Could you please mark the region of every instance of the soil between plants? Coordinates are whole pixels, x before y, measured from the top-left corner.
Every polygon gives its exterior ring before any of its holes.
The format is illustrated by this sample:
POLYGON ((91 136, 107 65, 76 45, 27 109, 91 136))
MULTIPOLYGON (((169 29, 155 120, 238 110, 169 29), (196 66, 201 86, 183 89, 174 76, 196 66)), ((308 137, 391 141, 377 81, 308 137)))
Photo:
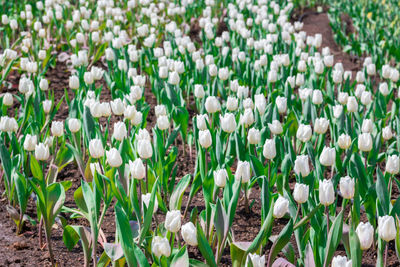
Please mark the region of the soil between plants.
MULTIPOLYGON (((21 235, 16 236, 16 228, 6 209, 7 200, 3 197, 0 201, 0 266, 51 266, 46 248, 40 250, 37 227, 27 223, 21 235)), ((323 42, 322 47, 329 46, 335 56, 335 60, 343 63, 344 69, 353 71, 353 78, 356 70, 361 66, 361 62, 340 51, 334 40, 327 13, 316 14, 312 13, 303 17, 304 29, 309 36, 320 32, 323 36, 323 42)), ((234 236, 236 241, 253 241, 261 227, 261 205, 259 187, 254 187, 250 196, 250 203, 254 201, 253 207, 250 214, 245 213, 243 204, 239 202, 233 225, 234 236)), ((62 227, 55 224, 52 234, 52 243, 56 260, 59 266, 83 266, 83 253, 79 243, 72 251, 68 251, 62 240, 62 227)), ((50 88, 54 91, 56 102, 65 94, 64 89, 68 87, 68 78, 70 74, 65 63, 58 62, 54 69, 50 69, 46 75, 50 82, 50 88)), ((80 185, 80 174, 75 164, 69 164, 58 176, 58 181, 67 180, 72 181, 72 187, 67 191, 65 205, 69 207, 75 207, 73 193, 80 185)), ((176 163, 178 167, 177 179, 189 173, 193 173, 196 155, 193 149, 191 158, 188 151, 184 154, 179 139, 178 143, 179 153, 176 163)), ((114 242, 115 222, 113 207, 110 207, 106 214, 102 228, 106 236, 108 242, 114 242)), ((146 102, 152 107, 147 119, 149 130, 155 123, 154 107, 157 100, 147 87, 145 91, 146 102)), ((376 250, 370 249, 363 253, 363 266, 375 266, 376 258, 376 250)), ((389 243, 388 266, 400 266, 395 251, 394 242, 389 243)), ((195 206, 200 210, 204 207, 204 201, 201 193, 198 193, 189 206, 189 213, 195 206)), ((18 73, 13 72, 7 80, 13 84, 9 91, 15 93, 18 87, 19 77, 18 73)), ((273 236, 279 233, 287 223, 286 218, 275 221, 272 232, 273 236)), ((62 105, 55 118, 57 120, 63 120, 68 117, 68 105, 62 105)), ((223 255, 220 266, 231 266, 229 247, 226 248, 223 255)), ((36 215, 35 203, 31 200, 28 206, 27 214, 35 219, 36 215)), ((189 247, 189 257, 203 260, 197 248, 189 247)), ((89 225, 84 219, 70 219, 66 217, 69 224, 89 225)), ((101 101, 110 101, 111 97, 108 90, 103 90, 101 101)), ((344 247, 340 245, 336 254, 345 255, 344 247)), ((186 206, 189 192, 184 195, 182 207, 186 206)), ((163 221, 165 215, 157 213, 158 221, 163 221)), ((271 245, 269 241, 264 253, 268 255, 271 245)), ((4 185, 0 183, 0 194, 4 193, 4 185)), ((73 97, 73 92, 68 88, 69 97, 73 97)), ((97 256, 103 252, 99 247, 97 256)), ((293 237, 292 244, 296 251, 296 248, 293 237)), ((195 111, 190 110, 191 117, 195 111)), ((102 86, 106 87, 104 81, 102 86)), ((365 215, 362 219, 366 220, 365 215)))

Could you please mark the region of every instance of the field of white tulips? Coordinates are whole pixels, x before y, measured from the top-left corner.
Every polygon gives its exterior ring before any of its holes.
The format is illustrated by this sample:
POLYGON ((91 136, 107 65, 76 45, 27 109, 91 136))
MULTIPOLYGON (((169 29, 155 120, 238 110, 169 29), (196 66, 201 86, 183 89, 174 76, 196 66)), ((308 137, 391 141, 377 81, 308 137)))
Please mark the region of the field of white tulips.
POLYGON ((212 266, 323 267, 400 266, 400 89, 400 73, 396 2, 358 1, 353 6, 342 0, 323 1, 281 0, 0 0, 0 266, 62 266, 197 267, 212 266))

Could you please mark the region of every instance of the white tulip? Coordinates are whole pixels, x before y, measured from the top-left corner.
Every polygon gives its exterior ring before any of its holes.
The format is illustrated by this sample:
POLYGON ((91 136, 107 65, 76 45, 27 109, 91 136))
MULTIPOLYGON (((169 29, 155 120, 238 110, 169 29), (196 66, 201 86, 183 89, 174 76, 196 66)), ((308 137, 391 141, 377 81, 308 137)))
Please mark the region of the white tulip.
MULTIPOLYGON (((142 194, 142 210, 144 210, 143 208, 144 206, 149 207, 150 202, 151 198, 151 193, 146 193, 148 194, 142 194)), ((154 202, 153 214, 157 212, 158 208, 158 202, 157 197, 155 197, 154 202)))
POLYGON ((72 118, 68 120, 68 126, 69 130, 73 133, 75 133, 79 131, 81 127, 81 123, 80 120, 79 120, 75 118, 72 118))
POLYGON ((218 100, 215 96, 208 96, 205 103, 205 107, 208 113, 214 113, 221 110, 221 106, 219 101, 218 100))
POLYGON ((164 130, 168 129, 170 125, 169 119, 166 115, 162 115, 157 118, 157 126, 160 130, 164 130))
POLYGON ((240 117, 240 123, 247 127, 253 124, 254 122, 254 116, 252 110, 249 108, 248 107, 240 117))
POLYGON ((381 239, 387 242, 391 242, 390 241, 395 239, 397 231, 396 228, 395 222, 393 217, 388 215, 384 215, 386 216, 379 217, 378 220, 378 234, 381 239))
POLYGON ((167 212, 165 221, 164 225, 167 230, 173 233, 177 233, 180 230, 181 226, 181 215, 180 210, 173 210, 167 212))
POLYGON ((309 186, 305 184, 297 183, 296 183, 294 188, 293 195, 294 198, 297 203, 301 204, 307 202, 309 195, 309 186))
POLYGON ((144 178, 146 174, 146 170, 144 165, 141 159, 139 157, 132 162, 133 161, 129 161, 129 165, 130 171, 131 174, 134 179, 140 180, 144 178))
POLYGON ((324 166, 332 166, 332 168, 335 164, 336 156, 336 152, 334 148, 324 147, 319 159, 320 163, 324 166))
POLYGON ((152 241, 152 243, 151 245, 153 254, 158 258, 162 256, 169 257, 171 253, 171 248, 168 239, 164 237, 156 236, 155 236, 152 241))
POLYGON ((238 99, 235 97, 233 97, 229 96, 227 100, 226 105, 227 109, 232 112, 232 111, 236 111, 238 107, 238 99))
POLYGON ((289 201, 285 198, 281 196, 280 195, 274 204, 273 213, 274 218, 282 218, 289 210, 289 201))
POLYGON ((12 94, 7 92, 7 94, 6 92, 3 96, 3 105, 8 106, 12 106, 13 104, 13 98, 12 94))
POLYGON ((338 255, 340 256, 335 256, 332 260, 332 262, 331 267, 352 267, 352 260, 350 260, 348 261, 346 256, 342 256, 338 255))
POLYGON ((356 98, 353 96, 349 96, 347 102, 347 110, 350 112, 357 112, 358 108, 358 104, 356 98))
POLYGON ((388 140, 392 138, 393 136, 392 130, 391 130, 390 126, 387 126, 383 128, 382 131, 382 136, 384 140, 388 140))
POLYGON ((286 112, 287 108, 287 101, 286 97, 284 97, 278 96, 276 99, 276 103, 278 110, 278 111, 280 114, 284 114, 286 112))
POLYGON ((211 146, 212 142, 212 139, 210 131, 207 129, 205 130, 200 130, 199 133, 199 142, 202 147, 206 149, 211 146))
POLYGON ((61 121, 53 121, 51 127, 51 132, 53 136, 59 137, 63 135, 64 127, 64 123, 61 121))
POLYGON ((235 174, 235 178, 238 182, 241 178, 241 182, 243 183, 247 183, 250 180, 251 176, 250 164, 246 161, 239 161, 237 167, 235 174))
POLYGON ((113 136, 116 140, 121 141, 123 141, 127 136, 127 130, 125 124, 122 122, 118 122, 114 124, 114 129, 113 136))
POLYGON ((301 174, 304 177, 308 176, 310 172, 308 156, 306 155, 298 155, 296 158, 294 168, 294 170, 297 175, 301 174))
POLYGON ((221 127, 224 132, 231 133, 235 131, 236 129, 236 120, 234 114, 230 113, 225 113, 224 116, 221 116, 220 114, 220 123, 221 127))
POLYGON ((327 130, 329 125, 329 121, 325 118, 317 118, 315 121, 314 127, 314 131, 318 134, 325 134, 327 130))
POLYGON ((24 143, 23 145, 25 150, 30 152, 35 150, 37 142, 37 137, 38 136, 34 135, 27 134, 25 137, 24 143))
POLYGON ((104 152, 103 145, 100 139, 92 139, 89 143, 89 150, 91 157, 97 159, 102 157, 103 155, 104 157, 104 152))
POLYGON ((306 142, 310 140, 312 135, 312 130, 310 125, 308 125, 300 124, 296 134, 296 138, 303 142, 306 142))
POLYGON ((342 149, 346 150, 347 149, 350 147, 352 140, 351 142, 351 137, 348 135, 343 133, 343 134, 340 135, 338 139, 338 146, 342 149))
POLYGON ((371 151, 372 147, 372 138, 370 133, 363 133, 358 136, 358 148, 363 152, 367 152, 371 151))
POLYGON ((273 120, 272 123, 268 123, 268 127, 272 134, 273 134, 277 135, 282 133, 283 132, 283 128, 281 124, 278 120, 273 120))
POLYGON ((267 159, 271 160, 271 159, 275 158, 276 154, 276 145, 274 139, 267 139, 263 147, 263 156, 267 159))
POLYGON ((209 118, 207 114, 199 114, 196 116, 197 128, 200 130, 204 130, 208 129, 208 127, 207 122, 209 125, 209 118))
POLYGON ((214 181, 216 185, 217 186, 222 188, 225 187, 228 176, 226 169, 220 169, 215 171, 214 172, 214 181))
POLYGON ((252 129, 249 129, 248 134, 248 140, 249 144, 253 144, 255 145, 259 143, 261 139, 261 135, 259 130, 254 128, 250 128, 252 129))
POLYGON ((194 92, 195 97, 201 99, 205 96, 205 94, 203 86, 200 84, 196 84, 194 87, 195 91, 194 92))
POLYGON ((360 243, 361 250, 366 250, 370 248, 373 242, 374 238, 374 229, 372 225, 368 222, 365 223, 361 222, 360 222, 356 229, 356 233, 359 239, 360 243))
POLYGON ((398 156, 396 155, 391 155, 390 157, 389 155, 386 164, 385 171, 393 175, 399 173, 400 164, 400 160, 398 156))
POLYGON ((146 139, 140 139, 142 140, 138 140, 137 147, 138 155, 139 153, 140 158, 145 159, 147 159, 151 157, 153 153, 153 151, 152 146, 150 141, 146 139))
POLYGON ((334 201, 335 198, 333 185, 331 180, 326 180, 326 179, 321 182, 320 180, 319 195, 319 199, 322 205, 327 206, 331 205, 334 201))
POLYGON ((186 243, 192 246, 197 246, 198 242, 197 239, 197 230, 193 223, 192 222, 188 222, 182 226, 181 233, 183 238, 186 243))
POLYGON ((112 167, 118 168, 119 167, 122 165, 122 160, 121 156, 119 152, 116 148, 112 148, 108 151, 106 151, 106 157, 108 164, 112 167))
MULTIPOLYGON (((253 267, 265 267, 265 255, 261 256, 255 253, 254 254, 250 253, 249 253, 248 257, 250 258, 251 262, 253 267)), ((246 263, 246 267, 247 266, 250 264, 246 263)), ((247 259, 247 263, 249 260, 249 259, 247 259)))
POLYGON ((49 157, 50 155, 49 151, 49 147, 46 145, 42 143, 37 144, 39 145, 35 145, 35 158, 40 161, 46 161, 49 157))
POLYGON ((349 176, 345 176, 340 179, 340 181, 339 185, 341 194, 344 199, 352 199, 354 196, 355 187, 355 183, 354 179, 350 178, 349 176))

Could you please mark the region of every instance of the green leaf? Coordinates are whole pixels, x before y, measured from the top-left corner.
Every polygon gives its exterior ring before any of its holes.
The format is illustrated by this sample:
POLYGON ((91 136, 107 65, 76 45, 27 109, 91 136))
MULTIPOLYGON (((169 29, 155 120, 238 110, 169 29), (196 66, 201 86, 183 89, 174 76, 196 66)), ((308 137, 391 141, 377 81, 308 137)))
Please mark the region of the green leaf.
POLYGON ((319 205, 315 207, 312 211, 307 214, 308 215, 304 217, 294 226, 294 230, 295 230, 303 225, 309 221, 321 207, 322 206, 320 203, 319 205))
POLYGON ((170 266, 173 267, 189 267, 189 258, 186 245, 185 247, 184 245, 179 251, 173 258, 170 266))
POLYGON ((191 175, 189 174, 187 174, 179 181, 172 194, 171 195, 169 202, 169 209, 172 210, 180 210, 182 202, 182 198, 185 191, 189 185, 191 180, 191 175))
POLYGON ((349 234, 350 242, 350 251, 352 263, 352 267, 361 267, 362 255, 362 251, 360 246, 360 242, 358 237, 355 231, 353 225, 352 227, 351 225, 349 234))
POLYGON ((197 223, 197 233, 198 247, 202 255, 203 256, 210 267, 217 267, 217 265, 215 261, 213 252, 207 240, 201 227, 199 223, 197 223))
POLYGON ((274 201, 271 201, 270 206, 270 208, 267 216, 259 232, 249 248, 247 249, 247 253, 253 253, 257 251, 260 247, 263 242, 271 232, 274 218, 273 217, 273 209, 274 201))
POLYGON ((53 183, 48 186, 46 190, 47 191, 46 204, 46 213, 48 222, 47 225, 51 228, 54 222, 55 218, 60 212, 65 200, 65 192, 63 186, 59 183, 53 183))
POLYGON ((225 211, 219 198, 217 200, 215 211, 214 219, 214 223, 216 230, 217 235, 220 245, 224 246, 224 244, 221 244, 224 241, 229 229, 228 224, 228 219, 225 211))
POLYGON ((127 215, 124 212, 119 203, 117 203, 115 207, 116 225, 118 235, 120 238, 121 245, 128 265, 130 267, 134 267, 138 266, 137 261, 135 255, 134 246, 135 246, 131 229, 127 215))
POLYGON ((144 220, 140 234, 138 245, 140 245, 145 238, 146 234, 150 227, 152 221, 152 217, 153 215, 155 198, 158 186, 158 178, 152 189, 149 205, 147 208, 147 209, 146 213, 144 217, 144 220))
POLYGON ((291 237, 293 233, 293 222, 291 218, 288 223, 282 230, 272 246, 271 249, 268 261, 269 261, 269 264, 274 261, 276 257, 282 250, 290 240, 291 237))
POLYGON ((251 243, 249 242, 232 242, 230 246, 230 251, 232 263, 232 267, 239 267, 244 266, 244 264, 246 261, 247 250, 251 243))
POLYGON ((325 255, 326 255, 324 263, 324 266, 328 266, 330 263, 339 244, 342 237, 343 219, 343 209, 337 216, 334 221, 328 235, 327 245, 325 251, 325 255))
POLYGON ((42 180, 43 178, 43 174, 42 169, 35 157, 31 156, 33 157, 30 157, 30 165, 33 176, 39 180, 42 180))
POLYGON ((63 235, 63 241, 69 251, 71 251, 75 246, 78 242, 80 238, 78 233, 76 232, 74 228, 69 225, 68 224, 65 228, 64 226, 63 235))

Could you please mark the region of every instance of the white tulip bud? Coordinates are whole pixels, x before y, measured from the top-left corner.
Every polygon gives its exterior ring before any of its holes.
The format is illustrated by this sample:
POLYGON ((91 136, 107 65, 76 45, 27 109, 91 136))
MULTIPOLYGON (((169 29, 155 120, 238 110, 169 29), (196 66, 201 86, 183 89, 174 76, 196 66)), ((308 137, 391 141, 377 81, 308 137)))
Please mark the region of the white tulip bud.
POLYGON ((115 55, 113 49, 109 47, 109 49, 108 47, 105 51, 105 57, 107 61, 113 61, 115 59, 115 55))
POLYGON ((18 124, 15 118, 6 116, 2 116, 0 120, 0 131, 7 132, 16 132, 18 129, 18 124))
POLYGON ((161 130, 165 130, 169 128, 170 124, 169 119, 166 115, 162 115, 157 118, 157 127, 161 130))
POLYGON ((122 160, 121 156, 119 152, 116 148, 112 148, 108 151, 106 151, 106 157, 108 164, 112 167, 118 168, 119 167, 122 165, 122 160))
POLYGON ((236 120, 234 114, 230 113, 225 113, 224 116, 221 116, 220 114, 220 123, 221 127, 224 132, 231 133, 235 131, 236 129, 236 120))
POLYGON ((205 96, 205 94, 203 86, 200 84, 196 84, 194 87, 195 91, 194 92, 195 97, 201 99, 205 96))
POLYGON ((134 107, 136 106, 127 105, 129 106, 126 106, 124 113, 124 118, 129 120, 133 120, 134 119, 137 112, 136 108, 134 107))
POLYGON ((129 166, 132 177, 133 178, 138 180, 142 180, 145 177, 146 173, 145 167, 141 159, 139 157, 132 162, 133 161, 129 161, 129 166))
POLYGON ((382 136, 384 140, 388 140, 392 138, 393 136, 392 130, 391 130, 390 126, 387 126, 383 128, 382 131, 382 136))
POLYGON ((224 81, 228 79, 229 77, 229 72, 228 68, 222 68, 218 70, 218 76, 220 80, 224 81))
POLYGON ((173 233, 177 233, 180 230, 181 226, 181 215, 180 210, 173 210, 167 212, 165 221, 164 225, 167 230, 173 233))
MULTIPOLYGON (((254 254, 250 253, 249 252, 249 256, 253 267, 264 267, 265 265, 265 255, 261 256, 255 253, 254 254)), ((249 264, 247 263, 249 260, 247 257, 246 265, 244 266, 249 266, 249 264)))
POLYGON ((356 98, 354 96, 350 96, 348 97, 347 106, 347 110, 350 112, 357 112, 358 108, 358 104, 356 98))
MULTIPOLYGON (((255 106, 261 116, 265 114, 267 104, 266 99, 263 94, 256 94, 254 97, 255 102, 255 106)), ((284 104, 285 106, 281 106, 283 112, 283 107, 285 110, 283 113, 286 112, 286 99, 285 97, 284 103, 280 103, 283 105, 284 104)), ((278 105, 278 109, 279 111, 279 107, 278 105)))
POLYGON ((276 154, 276 145, 274 139, 267 139, 263 147, 263 156, 267 159, 271 160, 271 159, 275 158, 276 154))
POLYGON ((90 85, 94 83, 94 78, 92 73, 90 72, 85 72, 84 75, 84 82, 88 85, 90 85))
POLYGON ((376 73, 376 68, 375 64, 371 63, 372 64, 368 64, 366 68, 367 72, 368 75, 371 76, 375 75, 376 73))
POLYGON ((382 95, 385 96, 389 95, 390 92, 388 88, 388 84, 385 82, 381 83, 379 85, 379 90, 382 95))
POLYGON ((289 210, 289 201, 285 198, 281 196, 280 195, 274 204, 273 213, 274 218, 282 218, 289 210))
POLYGON ((7 92, 7 94, 6 92, 3 96, 3 105, 8 106, 12 106, 13 104, 13 98, 12 94, 7 92))
POLYGON ((49 147, 46 145, 42 143, 37 144, 39 145, 35 145, 35 157, 36 159, 41 161, 45 161, 49 158, 50 154, 49 151, 49 147))
POLYGON ((287 107, 287 101, 286 97, 284 97, 278 96, 276 99, 276 103, 278 110, 279 113, 282 114, 286 113, 287 107))
POLYGON ((199 133, 199 142, 202 147, 206 149, 211 146, 212 142, 212 138, 209 130, 207 129, 205 130, 200 130, 199 133))
POLYGON ((237 97, 240 98, 247 98, 249 94, 249 87, 245 86, 239 86, 237 92, 237 97))
POLYGON ((196 116, 197 128, 202 131, 203 131, 207 129, 208 129, 208 127, 207 122, 209 125, 209 118, 207 114, 199 114, 196 116))
POLYGON ((160 116, 167 115, 166 108, 164 105, 159 105, 155 106, 155 114, 157 118, 160 116))
POLYGON ((324 147, 319 159, 321 164, 324 166, 334 166, 335 164, 336 156, 336 152, 334 148, 324 147))
POLYGON ((48 80, 42 78, 39 83, 39 88, 43 91, 47 91, 49 86, 48 81, 48 80))
POLYGON ((51 127, 51 132, 53 136, 59 137, 63 135, 64 127, 64 123, 61 121, 53 121, 51 127))
MULTIPOLYGON (((151 193, 146 193, 148 194, 142 194, 142 210, 144 206, 149 207, 150 202, 151 198, 151 193)), ((158 202, 157 197, 155 197, 154 202, 153 214, 157 212, 158 208, 158 202)))
POLYGON ((396 228, 395 222, 393 217, 388 215, 384 215, 386 216, 379 217, 378 220, 378 233, 380 238, 385 241, 388 242, 395 239, 397 231, 396 228))
POLYGON ((365 250, 369 249, 372 245, 374 238, 374 229, 372 225, 368 222, 365 223, 361 222, 360 222, 356 229, 356 233, 359 239, 360 243, 361 250, 365 250))
POLYGON ((254 128, 250 128, 252 129, 249 129, 248 134, 248 140, 249 144, 253 144, 255 145, 259 143, 261 138, 261 135, 259 130, 254 128))
POLYGON ((325 118, 317 118, 315 121, 314 127, 314 131, 318 134, 325 134, 327 130, 329 125, 329 121, 325 118))
POLYGON ((150 141, 146 139, 140 139, 142 140, 138 140, 137 147, 138 153, 141 159, 147 159, 151 157, 153 153, 153 151, 152 146, 150 141))
POLYGON ((34 135, 27 134, 25 138, 24 143, 23 145, 25 150, 30 152, 35 150, 37 143, 37 137, 38 136, 34 135))
POLYGON ((335 197, 334 194, 334 190, 333 185, 331 180, 326 180, 326 179, 321 182, 320 181, 319 194, 319 199, 322 205, 327 206, 331 205, 334 201, 335 197))
POLYGON ((119 98, 118 98, 113 101, 110 102, 111 107, 112 111, 115 115, 123 115, 125 110, 125 107, 121 99, 119 98))
POLYGON ((365 77, 364 72, 360 71, 359 70, 356 74, 356 79, 357 83, 364 83, 365 81, 365 77))
POLYGON ((75 90, 79 89, 79 78, 76 76, 70 76, 69 79, 69 86, 70 88, 75 90))
POLYGON ((351 199, 354 197, 355 187, 355 181, 351 177, 347 176, 340 178, 340 183, 339 185, 340 189, 340 193, 341 193, 343 198, 346 199, 351 199))
POLYGON ((273 123, 268 123, 269 131, 270 129, 271 133, 277 135, 282 133, 283 132, 283 128, 281 124, 278 120, 274 120, 274 121, 271 122, 273 123))
POLYGON ((214 96, 208 96, 205 103, 205 107, 207 112, 209 113, 213 113, 217 112, 221 110, 221 106, 219 100, 214 96))
POLYGON ((155 256, 159 258, 160 257, 162 256, 169 257, 171 253, 171 248, 168 239, 164 237, 156 236, 155 236, 152 241, 152 251, 155 256))
POLYGON ((225 187, 228 176, 226 169, 221 169, 214 171, 214 179, 215 185, 222 188, 225 187))
POLYGON ((396 83, 399 79, 399 77, 400 75, 398 70, 393 68, 392 70, 391 68, 391 71, 390 78, 392 82, 396 83))
POLYGON ((346 105, 348 100, 349 96, 347 92, 339 92, 338 95, 338 102, 343 105, 346 105))
POLYGON ((363 152, 369 152, 372 148, 372 138, 370 133, 363 133, 358 136, 358 148, 363 152))
POLYGON ((300 204, 307 202, 309 195, 309 186, 305 184, 297 183, 296 182, 295 187, 293 192, 293 196, 296 202, 300 204))
POLYGON ((386 164, 385 171, 393 175, 399 173, 400 161, 399 157, 396 155, 391 155, 390 157, 389 155, 386 164))
POLYGON ((170 71, 168 78, 168 83, 174 85, 179 85, 180 81, 180 79, 179 74, 175 71, 171 72, 170 71))
POLYGON ((241 161, 239 160, 235 174, 235 180, 239 181, 241 178, 242 183, 246 183, 250 180, 251 176, 250 164, 246 161, 241 161))
POLYGON ((142 140, 146 140, 151 141, 151 138, 149 132, 145 129, 139 129, 139 130, 135 137, 137 141, 142 140))
POLYGON ((236 111, 238 107, 238 99, 234 97, 229 96, 227 100, 226 105, 227 109, 232 112, 232 111, 236 111))
POLYGON ((104 157, 104 152, 103 145, 100 139, 92 139, 89 143, 89 150, 91 157, 97 159, 102 157, 103 155, 104 157))
POLYGON ((363 133, 371 133, 373 130, 373 123, 371 119, 364 119, 362 125, 362 129, 361 129, 363 133))
POLYGON ((197 246, 198 242, 197 239, 197 230, 193 223, 192 222, 188 222, 182 226, 181 233, 183 238, 186 243, 192 246, 197 246))
POLYGON ((248 109, 245 109, 244 114, 241 114, 240 121, 241 124, 244 124, 245 127, 247 127, 253 124, 254 122, 254 116, 252 110, 250 108, 246 108, 248 109))
POLYGON ((313 104, 318 105, 322 104, 323 103, 323 99, 322 92, 319 90, 313 90, 312 100, 313 104))
POLYGON ((121 141, 127 137, 127 130, 125 124, 122 122, 118 122, 114 123, 114 129, 113 136, 116 140, 121 141))
POLYGON ((296 138, 303 142, 306 142, 310 140, 312 135, 312 130, 310 125, 308 125, 300 124, 296 134, 296 138))
POLYGON ((372 101, 372 97, 371 92, 367 91, 363 91, 365 92, 362 92, 361 97, 361 103, 365 106, 369 105, 372 101))
POLYGON ((50 111, 52 106, 52 101, 50 100, 46 100, 42 102, 43 107, 43 111, 47 114, 49 114, 50 111))
POLYGON ((340 135, 338 139, 338 145, 340 148, 345 150, 349 148, 351 144, 351 137, 348 135, 343 133, 343 134, 340 135))
POLYGON ((352 267, 352 260, 347 261, 347 257, 346 256, 342 256, 338 255, 332 259, 332 262, 331 266, 334 267, 352 267))
POLYGON ((72 118, 68 120, 68 126, 69 130, 73 133, 75 133, 79 131, 81 127, 81 123, 80 120, 79 120, 75 118, 72 118))

